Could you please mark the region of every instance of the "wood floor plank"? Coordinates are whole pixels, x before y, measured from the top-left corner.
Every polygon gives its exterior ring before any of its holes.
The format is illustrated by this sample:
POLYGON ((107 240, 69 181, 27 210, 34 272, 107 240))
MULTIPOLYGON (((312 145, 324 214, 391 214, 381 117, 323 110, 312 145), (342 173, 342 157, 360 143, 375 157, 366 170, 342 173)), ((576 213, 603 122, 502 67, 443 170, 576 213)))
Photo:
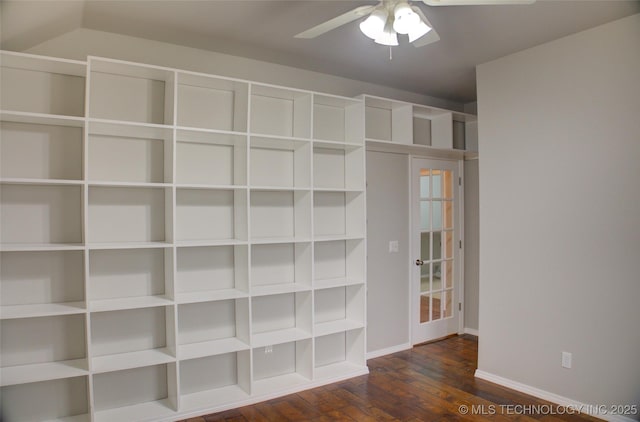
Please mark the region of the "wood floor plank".
POLYGON ((368 422, 391 421, 414 422, 455 420, 485 422, 494 421, 549 422, 593 422, 599 420, 587 415, 558 414, 548 410, 557 409, 556 405, 474 377, 477 366, 477 338, 468 334, 448 338, 440 341, 417 346, 409 350, 369 360, 370 373, 356 378, 278 398, 253 405, 188 420, 182 422, 294 422, 303 421, 326 422, 368 422), (525 406, 526 411, 515 411, 514 406, 525 406), (460 413, 463 407, 468 413, 460 413))

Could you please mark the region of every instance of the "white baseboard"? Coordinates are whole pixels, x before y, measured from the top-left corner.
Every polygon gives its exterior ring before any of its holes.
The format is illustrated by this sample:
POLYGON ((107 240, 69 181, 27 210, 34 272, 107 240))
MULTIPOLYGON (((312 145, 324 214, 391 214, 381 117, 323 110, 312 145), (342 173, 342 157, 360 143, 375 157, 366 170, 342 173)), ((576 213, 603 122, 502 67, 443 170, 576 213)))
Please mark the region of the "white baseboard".
POLYGON ((410 349, 413 347, 411 343, 406 343, 404 344, 398 345, 383 349, 376 350, 371 352, 367 352, 366 357, 367 360, 379 357, 398 352, 410 349))
POLYGON ((504 387, 524 393, 553 403, 574 409, 579 410, 583 413, 608 421, 615 422, 636 422, 635 420, 621 415, 608 415, 598 412, 598 407, 594 405, 590 405, 571 399, 543 390, 480 370, 475 370, 475 377, 500 385, 504 387))
POLYGON ((479 331, 476 329, 465 327, 463 331, 466 334, 475 335, 473 336, 479 337, 479 331))

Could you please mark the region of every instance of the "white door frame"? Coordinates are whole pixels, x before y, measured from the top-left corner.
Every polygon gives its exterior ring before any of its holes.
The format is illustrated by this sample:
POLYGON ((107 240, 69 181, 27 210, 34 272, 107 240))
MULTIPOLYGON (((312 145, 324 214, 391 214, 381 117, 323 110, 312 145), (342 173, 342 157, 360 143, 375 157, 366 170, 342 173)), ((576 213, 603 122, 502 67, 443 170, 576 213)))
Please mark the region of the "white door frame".
POLYGON ((409 300, 410 341, 412 345, 436 339, 448 335, 447 333, 427 339, 423 338, 420 333, 416 332, 419 326, 419 310, 415 307, 419 302, 420 290, 418 285, 420 277, 420 269, 415 262, 420 253, 419 225, 420 221, 416 221, 416 214, 414 209, 419 201, 415 196, 415 188, 418 181, 414 175, 417 160, 424 160, 434 163, 445 163, 449 166, 453 165, 459 181, 454 183, 454 275, 454 289, 457 300, 453 304, 453 310, 457 317, 457 333, 461 335, 464 331, 464 251, 462 247, 462 242, 464 231, 464 193, 463 174, 464 164, 462 160, 450 160, 418 155, 410 155, 409 175, 410 205, 409 225, 410 241, 410 259, 408 263, 411 269, 409 300))

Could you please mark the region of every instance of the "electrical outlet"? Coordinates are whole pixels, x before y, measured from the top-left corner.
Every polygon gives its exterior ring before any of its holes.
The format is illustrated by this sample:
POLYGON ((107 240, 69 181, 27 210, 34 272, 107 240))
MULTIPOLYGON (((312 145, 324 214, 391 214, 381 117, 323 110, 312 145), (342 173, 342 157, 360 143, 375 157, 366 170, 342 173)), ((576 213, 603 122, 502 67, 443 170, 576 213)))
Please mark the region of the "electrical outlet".
POLYGON ((399 250, 399 244, 397 240, 393 240, 395 241, 389 241, 389 253, 397 253, 399 250))
POLYGON ((562 362, 561 364, 563 368, 565 368, 570 369, 572 366, 572 354, 568 352, 562 352, 562 362))

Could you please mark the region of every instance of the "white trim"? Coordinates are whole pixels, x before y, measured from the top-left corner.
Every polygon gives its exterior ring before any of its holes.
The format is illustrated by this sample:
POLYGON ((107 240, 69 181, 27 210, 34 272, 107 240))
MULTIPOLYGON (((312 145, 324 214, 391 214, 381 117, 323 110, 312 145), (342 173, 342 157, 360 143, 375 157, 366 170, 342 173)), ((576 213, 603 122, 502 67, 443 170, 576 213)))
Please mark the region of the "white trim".
POLYGON ((464 327, 463 332, 464 334, 468 334, 473 335, 477 337, 479 337, 479 331, 480 330, 467 327, 464 327))
MULTIPOLYGON (((466 180, 464 172, 464 161, 458 161, 458 178, 459 182, 457 192, 458 234, 458 240, 460 247, 458 247, 458 260, 454 266, 458 271, 458 301, 459 305, 458 324, 458 333, 464 331, 465 311, 466 307, 465 288, 465 248, 466 244, 464 222, 465 205, 464 200, 465 184, 466 180)), ((455 234, 455 226, 454 231, 455 234)))
POLYGON ((514 390, 560 405, 565 407, 569 407, 588 415, 608 421, 619 422, 633 422, 636 420, 620 415, 609 415, 597 412, 598 406, 587 404, 534 387, 496 375, 477 369, 474 374, 476 378, 482 379, 502 386, 514 390))
POLYGON ((410 205, 409 209, 410 213, 410 257, 409 264, 411 268, 410 275, 410 302, 409 309, 410 315, 411 335, 410 342, 415 345, 440 339, 452 334, 462 334, 464 327, 464 260, 463 249, 454 244, 462 240, 462 234, 464 217, 463 210, 463 193, 462 186, 455 186, 457 179, 463 177, 463 165, 461 160, 455 160, 425 157, 414 155, 410 155, 409 169, 410 205), (416 165, 452 171, 454 186, 453 190, 454 194, 453 201, 454 205, 459 211, 454 213, 454 222, 453 226, 454 240, 453 260, 454 264, 454 293, 453 316, 423 324, 416 321, 420 317, 419 299, 414 295, 421 295, 415 285, 417 277, 421 275, 414 265, 414 259, 420 255, 420 237, 414 235, 420 232, 419 219, 419 211, 416 207, 416 195, 419 195, 418 183, 415 179, 416 175, 416 165), (449 328, 450 320, 456 317, 456 326, 449 328))
POLYGON ((367 360, 383 356, 402 351, 410 349, 413 347, 410 342, 386 348, 377 350, 371 352, 367 352, 366 357, 367 360))

